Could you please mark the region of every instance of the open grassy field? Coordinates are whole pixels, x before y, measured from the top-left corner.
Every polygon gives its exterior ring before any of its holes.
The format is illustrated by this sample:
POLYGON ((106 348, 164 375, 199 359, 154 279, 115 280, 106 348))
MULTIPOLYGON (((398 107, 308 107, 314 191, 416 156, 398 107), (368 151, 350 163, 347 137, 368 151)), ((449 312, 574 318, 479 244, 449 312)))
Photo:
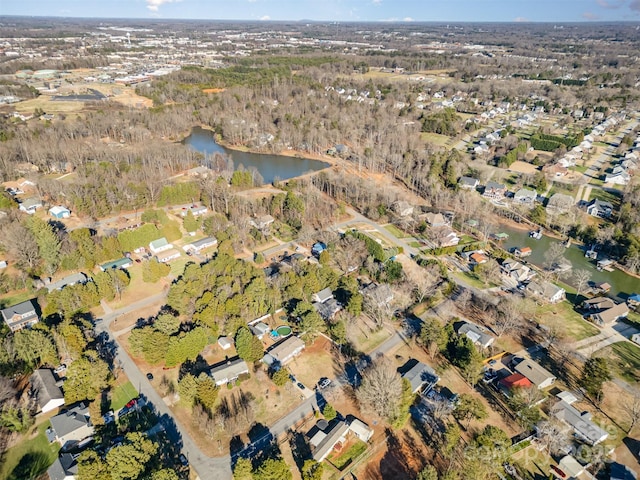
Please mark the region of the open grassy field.
POLYGON ((574 311, 570 303, 565 301, 555 304, 538 306, 536 310, 536 318, 538 322, 550 328, 556 329, 559 336, 572 339, 578 341, 600 333, 597 327, 583 319, 581 315, 574 311))
POLYGON ((444 146, 448 144, 452 139, 452 138, 448 136, 435 133, 424 132, 420 134, 420 138, 422 141, 430 143, 439 146, 444 146))
POLYGON ((384 226, 384 228, 397 238, 404 238, 408 236, 393 224, 389 224, 384 226))
POLYGON ((45 435, 45 430, 51 425, 48 420, 32 428, 29 434, 24 440, 8 450, 4 456, 2 464, 0 464, 0 480, 20 480, 28 478, 39 478, 54 461, 60 448, 57 442, 50 444, 45 435))
POLYGON ((53 114, 64 113, 78 113, 83 111, 85 106, 84 102, 78 101, 54 101, 48 96, 42 95, 36 98, 16 103, 12 106, 14 110, 24 114, 33 113, 36 109, 40 109, 47 113, 53 114))
POLYGON ((34 292, 28 291, 23 291, 17 292, 13 291, 7 294, 0 297, 0 306, 4 307, 7 306, 11 306, 25 301, 35 296, 34 292))

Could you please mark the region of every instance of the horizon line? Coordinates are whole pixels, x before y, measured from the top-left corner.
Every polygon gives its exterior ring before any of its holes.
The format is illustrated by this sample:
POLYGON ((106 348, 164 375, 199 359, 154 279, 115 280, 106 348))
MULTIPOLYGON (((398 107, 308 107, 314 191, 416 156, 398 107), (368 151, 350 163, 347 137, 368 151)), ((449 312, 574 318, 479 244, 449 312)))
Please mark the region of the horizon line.
POLYGON ((468 25, 481 24, 513 24, 562 25, 569 24, 573 25, 614 24, 640 24, 640 20, 577 20, 573 21, 529 20, 484 20, 480 21, 454 20, 404 20, 400 19, 390 20, 386 19, 374 20, 350 20, 286 19, 229 19, 207 18, 182 18, 148 17, 98 17, 51 15, 24 15, 0 15, 0 19, 5 18, 36 19, 65 19, 88 20, 124 20, 147 21, 197 21, 204 22, 209 21, 243 23, 283 23, 287 22, 302 23, 325 23, 358 24, 377 23, 406 25, 415 24, 464 24, 468 25))

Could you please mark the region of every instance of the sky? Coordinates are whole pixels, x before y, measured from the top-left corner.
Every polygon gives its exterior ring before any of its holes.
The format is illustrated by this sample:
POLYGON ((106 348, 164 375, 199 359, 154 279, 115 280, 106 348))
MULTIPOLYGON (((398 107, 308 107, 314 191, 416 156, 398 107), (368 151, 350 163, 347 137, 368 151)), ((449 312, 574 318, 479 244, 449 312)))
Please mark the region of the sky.
POLYGON ((107 18, 146 18, 236 20, 272 20, 363 21, 380 21, 491 22, 543 22, 640 21, 640 0, 0 0, 0 15, 53 16, 107 18))

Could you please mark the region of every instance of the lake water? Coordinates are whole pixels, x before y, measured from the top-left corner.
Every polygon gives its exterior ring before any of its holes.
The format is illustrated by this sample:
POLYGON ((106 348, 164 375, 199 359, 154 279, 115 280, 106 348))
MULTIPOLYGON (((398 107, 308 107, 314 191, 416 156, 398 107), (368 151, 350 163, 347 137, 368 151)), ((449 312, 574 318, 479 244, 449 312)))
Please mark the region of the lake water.
MULTIPOLYGON (((598 271, 594 260, 590 260, 584 256, 584 250, 575 244, 565 250, 564 256, 573 266, 574 270, 581 269, 588 270, 591 274, 590 281, 597 282, 607 282, 612 286, 611 295, 622 294, 622 298, 626 298, 627 295, 640 292, 640 280, 616 269, 612 272, 598 271)), ((523 260, 542 267, 545 261, 544 255, 553 243, 557 244, 558 240, 543 235, 540 240, 530 238, 528 230, 521 230, 501 225, 498 231, 507 233, 510 237, 501 243, 503 248, 509 250, 514 247, 522 247, 529 246, 532 250, 532 254, 523 260)), ((566 283, 573 285, 573 280, 569 271, 569 275, 560 279, 566 283)))
POLYGON ((232 158, 235 169, 242 165, 246 169, 253 167, 260 173, 266 184, 271 183, 276 179, 284 180, 300 176, 306 173, 321 170, 328 167, 328 163, 311 159, 279 155, 244 152, 225 148, 215 142, 214 133, 196 126, 184 141, 185 145, 205 155, 211 155, 216 153, 227 154, 232 158))

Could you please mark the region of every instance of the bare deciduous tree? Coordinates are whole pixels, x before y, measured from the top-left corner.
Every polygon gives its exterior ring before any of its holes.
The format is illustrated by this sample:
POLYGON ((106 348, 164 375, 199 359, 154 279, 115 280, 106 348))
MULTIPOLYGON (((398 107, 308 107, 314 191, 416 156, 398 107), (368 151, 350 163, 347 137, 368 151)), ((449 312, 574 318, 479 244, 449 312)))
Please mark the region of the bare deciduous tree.
POLYGON ((591 276, 591 274, 588 270, 584 269, 578 269, 573 272, 573 279, 575 283, 576 289, 576 296, 579 297, 583 290, 587 285, 591 276))
POLYGON ((363 374, 362 382, 356 393, 358 401, 366 408, 372 411, 383 418, 392 419, 397 415, 401 400, 403 387, 401 378, 392 362, 384 357, 379 357, 371 364, 363 374))

